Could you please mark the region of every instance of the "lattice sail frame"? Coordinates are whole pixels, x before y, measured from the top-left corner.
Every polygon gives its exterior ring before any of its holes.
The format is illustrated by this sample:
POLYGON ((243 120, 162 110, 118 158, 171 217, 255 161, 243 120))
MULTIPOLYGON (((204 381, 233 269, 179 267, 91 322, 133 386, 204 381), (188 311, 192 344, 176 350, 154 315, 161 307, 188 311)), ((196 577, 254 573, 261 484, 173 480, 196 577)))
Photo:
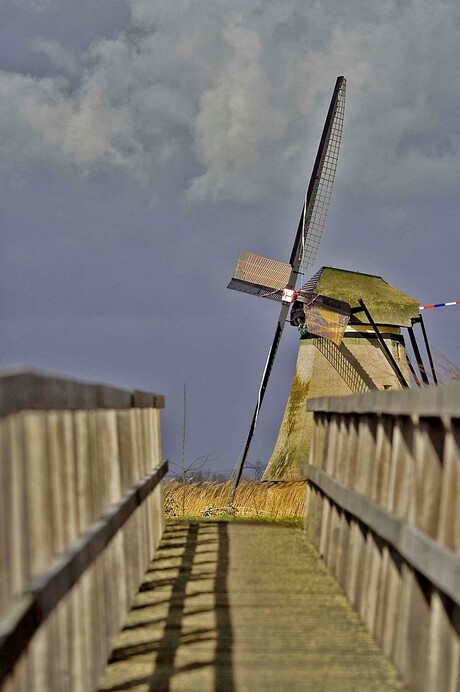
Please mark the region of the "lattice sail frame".
POLYGON ((290 275, 291 269, 290 264, 274 260, 257 255, 245 250, 240 250, 238 256, 234 273, 234 277, 243 280, 280 290, 286 287, 290 275))
POLYGON ((337 165, 341 142, 344 118, 346 91, 346 80, 343 79, 338 95, 336 106, 320 166, 320 172, 316 179, 310 199, 306 196, 304 201, 303 220, 302 249, 300 267, 304 269, 314 263, 326 221, 337 165))
POLYGON ((245 250, 240 250, 238 256, 232 278, 228 286, 228 288, 270 299, 272 300, 281 301, 282 292, 285 288, 289 280, 290 274, 292 269, 290 264, 277 261, 257 255, 245 250))

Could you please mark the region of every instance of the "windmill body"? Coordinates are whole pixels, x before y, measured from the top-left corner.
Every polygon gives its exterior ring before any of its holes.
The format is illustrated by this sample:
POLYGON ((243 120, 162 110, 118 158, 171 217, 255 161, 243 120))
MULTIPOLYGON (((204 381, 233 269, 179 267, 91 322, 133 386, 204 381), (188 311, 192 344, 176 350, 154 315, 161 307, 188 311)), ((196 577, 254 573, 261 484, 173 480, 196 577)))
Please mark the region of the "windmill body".
MULTIPOLYGON (((299 351, 291 390, 275 447, 264 474, 264 480, 301 480, 301 468, 309 454, 313 415, 306 410, 307 398, 342 395, 376 389, 393 389, 401 387, 400 381, 385 356, 372 326, 362 311, 353 313, 359 306, 359 298, 363 299, 403 376, 409 381, 408 362, 401 328, 411 326, 418 313, 418 302, 387 283, 379 276, 323 267, 307 285, 310 290, 337 300, 344 301, 350 305, 352 313, 339 345, 333 341, 311 333, 304 333, 299 342, 299 351)), ((294 304, 290 320, 295 322, 298 305, 294 304)))

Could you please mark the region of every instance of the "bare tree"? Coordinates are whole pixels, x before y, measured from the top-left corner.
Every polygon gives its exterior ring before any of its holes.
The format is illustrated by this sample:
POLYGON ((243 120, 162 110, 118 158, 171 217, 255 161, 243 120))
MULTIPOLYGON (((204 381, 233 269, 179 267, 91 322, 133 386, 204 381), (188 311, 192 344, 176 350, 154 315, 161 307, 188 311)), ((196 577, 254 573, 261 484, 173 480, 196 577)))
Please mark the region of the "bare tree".
POLYGON ((254 480, 259 481, 261 481, 264 471, 264 464, 259 460, 253 464, 247 464, 246 467, 254 471, 254 480))
POLYGON ((448 383, 460 383, 460 365, 456 362, 448 357, 442 354, 439 364, 440 368, 443 372, 445 377, 444 381, 448 383))
POLYGON ((201 474, 201 469, 210 461, 215 459, 211 454, 200 456, 188 464, 186 462, 185 457, 187 413, 186 386, 184 382, 183 393, 184 398, 183 403, 183 419, 182 442, 182 446, 180 463, 170 462, 170 467, 175 467, 176 471, 172 471, 173 475, 182 486, 181 512, 183 517, 185 514, 185 510, 186 490, 187 486, 194 478, 194 473, 201 474))

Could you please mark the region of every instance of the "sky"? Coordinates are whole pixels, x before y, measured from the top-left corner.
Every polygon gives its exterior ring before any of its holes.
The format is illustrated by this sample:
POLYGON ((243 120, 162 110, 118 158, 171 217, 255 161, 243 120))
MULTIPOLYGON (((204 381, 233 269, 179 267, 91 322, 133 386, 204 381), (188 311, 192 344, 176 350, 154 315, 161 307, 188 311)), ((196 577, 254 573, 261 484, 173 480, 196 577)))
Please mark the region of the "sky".
MULTIPOLYGON (((377 274, 424 304, 460 299, 459 273, 460 161, 460 3, 451 0, 225 0, 0 0, 0 369, 6 370, 19 365, 66 376, 165 394, 163 437, 165 458, 178 463, 182 446, 184 383, 186 388, 186 462, 209 456, 208 469, 230 471, 239 457, 256 401, 257 390, 277 319, 278 305, 226 289, 239 248, 287 262, 327 109, 337 75, 347 77, 347 97, 341 154, 327 224, 313 273, 323 265, 377 274)), ((265 401, 249 461, 266 463, 276 440, 295 365, 299 334, 286 328, 265 401)), ((425 312, 426 325, 435 355, 460 362, 460 306, 425 312)))

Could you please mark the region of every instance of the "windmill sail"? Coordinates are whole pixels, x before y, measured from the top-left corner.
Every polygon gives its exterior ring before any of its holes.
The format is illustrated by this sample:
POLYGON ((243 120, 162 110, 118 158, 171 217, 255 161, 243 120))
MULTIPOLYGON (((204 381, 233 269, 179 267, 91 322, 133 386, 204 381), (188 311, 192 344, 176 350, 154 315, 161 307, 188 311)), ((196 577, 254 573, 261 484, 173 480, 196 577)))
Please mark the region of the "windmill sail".
MULTIPOLYGON (((289 262, 290 271, 284 288, 295 289, 301 266, 306 266, 314 262, 324 227, 336 170, 343 125, 346 89, 346 79, 342 76, 337 78, 310 180, 289 262)), ((260 386, 256 405, 248 435, 241 455, 232 474, 233 486, 232 501, 241 477, 244 465, 255 430, 266 389, 288 314, 290 305, 283 302, 281 308, 272 343, 267 358, 260 386)), ((247 280, 247 285, 252 284, 254 291, 245 291, 260 295, 256 290, 257 282, 247 280)), ((230 282, 229 288, 236 288, 232 283, 236 277, 230 282)))
POLYGON ((240 250, 234 272, 228 288, 255 295, 273 300, 280 301, 282 296, 282 291, 287 285, 291 271, 291 265, 259 256, 244 250, 240 250))
POLYGON ((304 268, 314 263, 326 221, 339 156, 344 118, 346 91, 346 79, 340 76, 337 80, 327 116, 309 184, 305 197, 303 209, 290 261, 291 265, 297 264, 304 268))
POLYGON ((317 336, 330 340, 339 346, 341 342, 347 326, 349 319, 346 315, 319 307, 313 306, 305 312, 305 326, 307 331, 317 336))
POLYGON ((350 305, 344 301, 333 299, 329 297, 302 289, 297 297, 292 309, 290 319, 291 324, 297 326, 302 336, 308 333, 316 335, 334 342, 339 347, 350 319, 351 313, 350 305))

